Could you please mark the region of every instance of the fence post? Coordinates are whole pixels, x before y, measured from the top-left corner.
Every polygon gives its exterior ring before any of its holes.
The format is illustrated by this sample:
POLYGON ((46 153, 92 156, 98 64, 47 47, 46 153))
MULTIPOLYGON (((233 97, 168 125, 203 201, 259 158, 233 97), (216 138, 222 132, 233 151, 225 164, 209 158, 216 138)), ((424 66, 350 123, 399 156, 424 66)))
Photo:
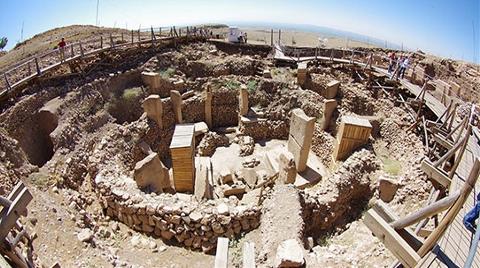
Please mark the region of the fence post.
POLYGON ((141 43, 140 40, 141 42, 140 30, 140 28, 137 33, 139 47, 141 47, 141 43))
POLYGON ((271 46, 273 47, 274 46, 273 35, 273 29, 271 29, 271 46))
POLYGON ((35 63, 37 71, 37 75, 40 75, 41 74, 41 70, 39 66, 38 58, 35 58, 35 63))
POLYGON ((6 83, 7 89, 11 89, 10 83, 9 83, 6 73, 4 73, 4 78, 6 83))
POLYGON ((162 29, 160 26, 159 28, 159 37, 161 38, 162 33, 162 29))
POLYGON ((278 42, 280 46, 281 44, 281 29, 279 29, 279 33, 278 42))
POLYGON ((133 45, 134 41, 134 32, 132 28, 131 33, 131 42, 133 45))
POLYGON ((84 52, 83 47, 81 42, 78 44, 80 45, 80 49, 81 57, 85 56, 84 55, 84 52))
POLYGON ((315 47, 315 60, 319 59, 318 58, 318 47, 315 47))
POLYGON ((110 39, 110 47, 113 48, 115 47, 113 40, 112 34, 111 33, 109 37, 110 39))
POLYGON ((103 36, 100 36, 100 48, 103 49, 103 36))

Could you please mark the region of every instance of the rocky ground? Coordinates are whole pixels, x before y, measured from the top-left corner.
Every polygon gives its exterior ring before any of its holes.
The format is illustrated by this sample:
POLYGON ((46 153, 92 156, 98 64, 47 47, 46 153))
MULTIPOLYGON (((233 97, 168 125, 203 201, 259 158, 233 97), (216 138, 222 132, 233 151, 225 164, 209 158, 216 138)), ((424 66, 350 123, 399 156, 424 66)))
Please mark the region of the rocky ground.
MULTIPOLYGON (((327 63, 309 66, 311 81, 304 89, 296 84, 296 70, 289 67, 274 67, 266 55, 254 55, 228 52, 208 43, 197 43, 141 55, 135 52, 117 52, 100 56, 97 62, 112 61, 107 69, 95 69, 85 62, 83 67, 92 70, 88 77, 44 88, 30 87, 14 102, 7 103, 0 117, 0 194, 5 196, 20 179, 25 182, 34 195, 25 224, 36 238, 33 243, 36 262, 49 266, 57 261, 64 267, 204 267, 213 265, 213 244, 217 236, 223 235, 231 237, 231 265, 240 267, 242 245, 248 240, 256 243, 259 266, 271 267, 277 257, 274 252, 284 239, 292 239, 301 244, 307 267, 343 267, 347 266, 378 267, 388 266, 394 259, 363 223, 362 213, 379 198, 378 182, 387 179, 398 189, 389 203, 400 216, 419 208, 427 198, 431 185, 419 168, 421 159, 425 153, 421 136, 406 130, 411 122, 407 112, 395 101, 396 93, 382 94, 367 89, 365 83, 354 76, 348 66, 327 63), (197 156, 212 156, 219 147, 238 148, 237 155, 251 159, 241 164, 245 167, 258 166, 262 159, 252 158, 258 146, 265 146, 265 139, 288 139, 291 110, 301 108, 308 115, 316 118, 312 150, 331 173, 316 185, 303 190, 282 186, 264 187, 264 206, 259 206, 257 192, 252 191, 239 198, 234 196, 207 201, 197 201, 188 196, 169 192, 156 194, 136 188, 132 175, 135 163, 144 158, 150 150, 157 152, 167 169, 171 167, 171 157, 168 149, 173 133, 175 121, 170 98, 165 98, 162 126, 144 115, 141 103, 145 97, 153 93, 163 95, 165 89, 176 89, 185 97, 183 111, 186 123, 205 121, 205 93, 208 88, 213 94, 214 128, 197 137, 197 156), (346 160, 334 163, 331 157, 340 120, 345 115, 363 116, 373 124, 373 131, 368 143, 346 160), (341 83, 337 109, 326 131, 320 128, 324 85, 334 79, 341 83), (237 95, 242 86, 247 87, 251 109, 247 116, 264 119, 254 130, 239 126, 237 95), (140 80, 141 71, 155 71, 162 75, 162 89, 151 89, 140 80), (36 112, 47 104, 58 121, 48 133, 36 112), (263 76, 264 70, 268 70, 272 78, 263 76), (152 202, 163 203, 152 209, 152 202), (52 144, 43 147, 45 139, 52 144), (121 72, 114 71, 121 65, 121 72)), ((296 247, 286 243, 285 248, 296 247)))

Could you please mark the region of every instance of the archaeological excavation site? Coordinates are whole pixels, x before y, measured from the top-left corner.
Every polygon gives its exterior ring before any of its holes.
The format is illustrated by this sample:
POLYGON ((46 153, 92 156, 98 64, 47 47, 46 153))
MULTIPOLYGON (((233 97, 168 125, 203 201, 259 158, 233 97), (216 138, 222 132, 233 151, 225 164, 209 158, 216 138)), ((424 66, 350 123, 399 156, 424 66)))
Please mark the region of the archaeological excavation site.
MULTIPOLYGON (((444 62, 420 52, 410 53, 415 62, 402 79, 388 73, 387 49, 338 49, 286 46, 277 41, 281 32, 272 30, 270 44, 233 43, 225 41, 216 29, 196 27, 172 28, 160 30, 109 32, 107 28, 94 28, 89 38, 67 45, 64 59, 59 60, 57 52, 34 55, 4 69, 0 86, 0 257, 0 267, 394 267, 458 267, 466 264, 475 232, 464 227, 464 217, 475 205, 476 183, 480 167, 479 161, 477 97, 474 92, 480 81, 474 68, 454 62, 444 62), (450 75, 449 71, 457 69, 458 76, 450 75)), ((480 257, 476 254, 469 265, 480 268, 480 257)))

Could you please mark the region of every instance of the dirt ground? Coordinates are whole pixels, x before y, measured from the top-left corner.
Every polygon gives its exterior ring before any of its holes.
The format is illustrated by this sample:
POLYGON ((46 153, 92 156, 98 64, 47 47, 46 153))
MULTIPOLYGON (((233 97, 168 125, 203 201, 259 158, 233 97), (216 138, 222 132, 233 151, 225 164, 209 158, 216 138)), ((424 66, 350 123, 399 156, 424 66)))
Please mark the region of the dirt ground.
MULTIPOLYGON (((309 66, 311 84, 303 88, 296 83, 296 68, 276 66, 267 58, 258 54, 234 53, 206 43, 183 45, 179 49, 166 48, 151 54, 143 54, 137 51, 106 53, 97 62, 109 61, 108 70, 94 69, 88 77, 77 78, 76 83, 59 83, 47 88, 29 87, 18 100, 7 105, 0 116, 0 163, 2 191, 6 193, 20 180, 25 182, 34 196, 24 223, 35 238, 33 244, 36 261, 48 267, 57 262, 63 267, 213 267, 214 250, 208 247, 217 236, 230 236, 230 265, 241 268, 242 248, 246 240, 255 242, 259 267, 271 267, 278 244, 287 238, 297 239, 305 248, 306 267, 388 267, 395 259, 363 223, 363 214, 378 198, 378 179, 386 176, 398 186, 395 196, 389 204, 401 217, 423 206, 432 185, 420 169, 420 162, 425 153, 421 133, 406 132, 411 121, 407 112, 396 100, 398 93, 408 95, 402 91, 379 95, 366 87, 365 82, 351 74, 350 66, 328 63, 309 66), (221 167, 228 167, 232 172, 246 167, 256 172, 269 169, 265 157, 267 152, 277 155, 284 151, 288 140, 291 111, 299 107, 316 121, 311 151, 321 177, 318 183, 302 189, 269 183, 243 193, 228 197, 218 196, 211 200, 195 201, 190 195, 173 193, 168 189, 162 193, 138 188, 133 177, 135 165, 153 150, 168 170, 172 165, 172 157, 168 149, 175 126, 172 100, 167 97, 162 100, 164 115, 162 125, 143 114, 142 102, 145 97, 156 92, 142 79, 140 73, 145 70, 161 73, 163 88, 178 89, 184 98, 184 120, 188 123, 205 121, 206 88, 213 93, 214 126, 197 138, 197 153, 211 156, 213 179, 219 180, 221 167), (346 114, 366 118, 375 125, 371 137, 349 160, 333 162, 331 157, 339 124, 346 114), (337 108, 326 131, 321 129, 324 84, 334 79, 341 82, 337 108), (260 121, 250 136, 242 132, 238 95, 243 86, 247 88, 251 108, 246 117, 260 121), (58 123, 47 135, 39 130, 45 127, 37 121, 37 111, 52 99, 57 103, 51 110, 57 109, 58 123), (318 218, 326 203, 333 214, 324 219, 331 226, 321 229, 307 225, 310 219, 301 219, 308 205, 318 218), (49 155, 35 151, 38 135, 50 141, 49 155), (359 194, 349 189, 351 183, 366 190, 359 200, 351 200, 339 193, 359 194), (239 210, 245 204, 254 204, 245 219, 239 210), (166 202, 153 208, 141 206, 151 200, 166 202), (260 188, 264 189, 263 205, 258 204, 260 188), (115 72, 117 66, 129 66, 131 70, 115 72), (102 188, 99 177, 112 184, 102 188), (31 163, 34 157, 42 157, 43 163, 31 163), (263 70, 269 70, 273 78, 263 77, 263 70), (200 217, 194 217, 194 209, 202 209, 200 217)), ((0 70, 20 59, 48 49, 61 36, 68 36, 73 40, 84 39, 96 34, 108 34, 110 29, 100 29, 89 26, 70 26, 39 35, 0 58, 0 70)), ((318 40, 312 34, 285 31, 284 38, 288 41, 293 35, 297 45, 307 46, 318 40)), ((251 41, 268 44, 267 32, 256 29, 247 29, 251 41)), ((343 47, 342 40, 331 39, 327 45, 343 47)), ((92 63, 82 63, 86 69, 92 63)))

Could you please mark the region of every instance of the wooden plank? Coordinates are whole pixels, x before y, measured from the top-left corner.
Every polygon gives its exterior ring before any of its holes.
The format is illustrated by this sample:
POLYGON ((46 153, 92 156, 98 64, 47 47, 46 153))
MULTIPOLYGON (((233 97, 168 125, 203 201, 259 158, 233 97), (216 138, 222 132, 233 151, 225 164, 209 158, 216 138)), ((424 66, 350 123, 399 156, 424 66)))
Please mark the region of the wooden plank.
POLYGON ((434 180, 440 184, 447 188, 449 188, 451 181, 447 174, 441 170, 433 166, 433 165, 429 160, 425 159, 421 162, 421 167, 422 171, 426 173, 428 177, 434 180))
POLYGON ((412 213, 400 219, 395 221, 390 224, 394 229, 402 229, 422 220, 436 215, 440 212, 445 210, 451 207, 453 203, 457 200, 460 195, 460 192, 455 192, 447 197, 435 202, 412 213))
POLYGON ((243 248, 243 268, 255 268, 255 246, 254 242, 245 242, 243 248))
POLYGON ((364 222, 366 225, 383 244, 406 266, 410 267, 414 267, 421 258, 399 234, 374 210, 370 209, 365 215, 364 222))
POLYGON ((453 145, 450 141, 446 140, 444 136, 443 135, 435 134, 434 135, 434 141, 436 142, 446 149, 449 150, 453 147, 453 145))
POLYGON ((0 267, 5 268, 13 268, 10 265, 2 255, 0 253, 0 267))
POLYGON ((217 241, 216 254, 215 259, 215 263, 214 267, 217 268, 227 268, 228 266, 228 255, 229 239, 227 238, 222 237, 218 237, 217 241))
POLYGON ((11 229, 15 224, 20 215, 23 214, 28 204, 33 198, 33 197, 26 187, 24 188, 13 201, 11 206, 8 209, 5 214, 3 214, 0 220, 0 241, 3 241, 11 229))

